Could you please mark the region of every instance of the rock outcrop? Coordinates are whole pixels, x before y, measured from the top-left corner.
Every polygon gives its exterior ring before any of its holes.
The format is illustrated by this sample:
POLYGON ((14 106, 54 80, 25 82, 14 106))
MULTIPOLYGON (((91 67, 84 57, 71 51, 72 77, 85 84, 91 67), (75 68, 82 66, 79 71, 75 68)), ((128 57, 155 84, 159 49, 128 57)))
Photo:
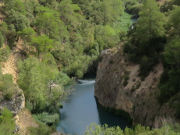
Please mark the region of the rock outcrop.
POLYGON ((0 100, 0 109, 4 108, 5 107, 8 109, 15 115, 25 107, 25 99, 24 95, 21 90, 17 90, 17 92, 13 97, 11 100, 4 100, 6 99, 0 100))
POLYGON ((163 68, 162 64, 157 64, 154 68, 143 81, 139 76, 139 65, 131 63, 127 59, 123 54, 121 49, 114 48, 114 49, 105 50, 101 56, 101 62, 99 63, 96 80, 95 87, 95 96, 100 104, 105 107, 124 111, 128 113, 132 119, 134 124, 138 123, 147 126, 155 127, 159 127, 165 122, 174 122, 174 117, 175 111, 168 106, 168 104, 160 105, 157 99, 157 96, 159 91, 158 86, 161 76, 163 72, 163 68))

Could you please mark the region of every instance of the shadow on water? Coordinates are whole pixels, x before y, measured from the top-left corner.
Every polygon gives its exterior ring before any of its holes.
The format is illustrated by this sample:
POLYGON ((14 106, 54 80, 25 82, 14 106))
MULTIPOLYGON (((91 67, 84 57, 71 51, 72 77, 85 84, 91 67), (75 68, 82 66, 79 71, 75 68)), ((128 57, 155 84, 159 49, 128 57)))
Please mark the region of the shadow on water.
POLYGON ((96 102, 94 95, 94 85, 95 81, 93 80, 78 80, 78 83, 73 86, 74 90, 70 96, 65 101, 63 105, 63 108, 60 109, 60 121, 57 126, 57 130, 63 133, 75 135, 83 135, 88 126, 92 123, 100 124, 102 125, 107 124, 110 126, 121 126, 119 127, 124 128, 129 125, 128 124, 128 120, 122 117, 115 115, 111 112, 108 111, 102 107, 98 104, 96 102))
POLYGON ((130 118, 127 113, 121 111, 117 112, 115 111, 117 110, 107 109, 105 108, 100 105, 97 101, 96 99, 98 111, 100 124, 103 125, 107 124, 107 125, 111 127, 114 126, 119 126, 122 128, 120 129, 125 129, 127 127, 131 127, 131 124, 132 122, 130 118))

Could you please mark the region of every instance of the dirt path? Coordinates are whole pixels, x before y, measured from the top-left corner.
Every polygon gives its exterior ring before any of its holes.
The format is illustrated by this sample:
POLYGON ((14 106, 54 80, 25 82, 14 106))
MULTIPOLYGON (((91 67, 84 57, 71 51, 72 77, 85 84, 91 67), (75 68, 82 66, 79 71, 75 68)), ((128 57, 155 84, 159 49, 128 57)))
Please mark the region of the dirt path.
POLYGON ((2 64, 2 73, 5 74, 11 74, 13 79, 13 81, 16 85, 17 79, 17 69, 16 62, 17 58, 16 54, 15 54, 12 52, 9 57, 7 61, 2 64))
POLYGON ((2 73, 5 74, 11 74, 13 79, 13 81, 16 85, 17 81, 17 76, 18 78, 17 69, 17 61, 19 56, 20 58, 20 50, 22 50, 23 41, 21 40, 20 39, 17 43, 15 48, 14 48, 9 56, 8 60, 6 62, 2 63, 2 73))

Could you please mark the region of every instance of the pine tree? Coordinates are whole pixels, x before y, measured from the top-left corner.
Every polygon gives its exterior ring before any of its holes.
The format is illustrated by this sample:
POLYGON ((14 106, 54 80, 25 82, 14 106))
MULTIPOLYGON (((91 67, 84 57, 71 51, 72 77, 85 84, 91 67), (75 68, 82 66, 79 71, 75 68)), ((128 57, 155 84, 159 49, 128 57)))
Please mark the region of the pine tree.
POLYGON ((140 16, 137 23, 136 28, 135 36, 136 40, 141 42, 143 43, 155 38, 162 37, 164 35, 165 31, 164 27, 163 27, 165 23, 164 15, 161 13, 156 1, 154 0, 147 0, 144 2, 144 6, 143 6, 141 11, 139 15, 141 15, 140 16))

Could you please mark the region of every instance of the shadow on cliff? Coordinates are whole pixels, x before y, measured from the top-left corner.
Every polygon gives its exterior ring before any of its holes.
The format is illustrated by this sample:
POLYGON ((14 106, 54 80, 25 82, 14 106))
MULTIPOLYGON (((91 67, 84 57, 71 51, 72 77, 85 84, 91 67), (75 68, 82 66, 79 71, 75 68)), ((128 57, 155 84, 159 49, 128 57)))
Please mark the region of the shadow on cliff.
POLYGON ((111 127, 114 126, 118 126, 122 128, 123 129, 125 129, 127 127, 131 127, 132 125, 132 121, 128 114, 125 112, 121 111, 108 108, 106 108, 102 106, 98 103, 97 98, 96 101, 98 111, 99 119, 101 125, 105 125, 106 124, 111 127))

